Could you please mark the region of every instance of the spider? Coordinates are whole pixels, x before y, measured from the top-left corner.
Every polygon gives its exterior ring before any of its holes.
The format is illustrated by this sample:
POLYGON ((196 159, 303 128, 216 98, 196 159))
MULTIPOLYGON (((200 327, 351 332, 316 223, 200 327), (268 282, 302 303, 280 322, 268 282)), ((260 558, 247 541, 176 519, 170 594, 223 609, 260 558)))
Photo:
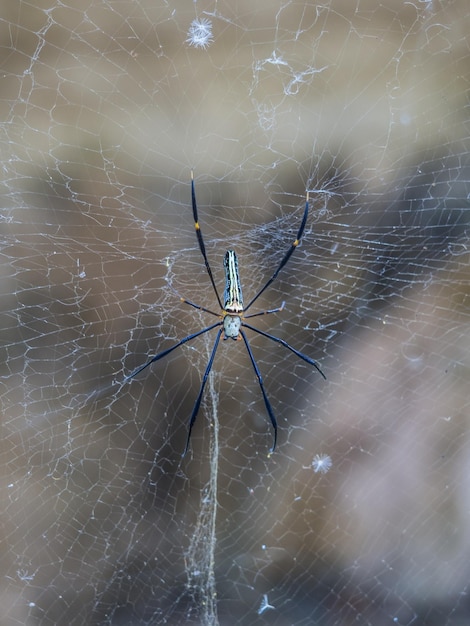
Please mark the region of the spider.
POLYGON ((295 349, 282 339, 254 327, 245 321, 246 319, 279 312, 283 310, 285 301, 280 307, 246 315, 246 313, 266 289, 272 284, 299 244, 303 234, 308 216, 309 204, 308 191, 302 221, 295 239, 271 277, 250 301, 248 305, 244 306, 238 268, 237 254, 232 250, 226 251, 224 259, 225 285, 223 304, 216 286, 207 256, 201 229, 199 224, 193 172, 191 170, 191 197, 194 222, 199 248, 204 260, 206 269, 220 308, 220 314, 181 297, 181 302, 219 318, 217 322, 185 337, 171 347, 161 352, 133 371, 125 380, 131 379, 155 362, 163 358, 182 345, 214 329, 219 327, 208 363, 205 370, 199 392, 191 414, 185 448, 182 456, 184 457, 188 450, 192 431, 201 403, 205 386, 212 367, 222 333, 224 333, 223 339, 243 340, 260 387, 266 409, 273 428, 273 443, 270 454, 275 451, 277 440, 277 422, 265 389, 262 377, 243 328, 251 330, 283 346, 309 364, 314 366, 326 381, 326 377, 316 361, 295 349))

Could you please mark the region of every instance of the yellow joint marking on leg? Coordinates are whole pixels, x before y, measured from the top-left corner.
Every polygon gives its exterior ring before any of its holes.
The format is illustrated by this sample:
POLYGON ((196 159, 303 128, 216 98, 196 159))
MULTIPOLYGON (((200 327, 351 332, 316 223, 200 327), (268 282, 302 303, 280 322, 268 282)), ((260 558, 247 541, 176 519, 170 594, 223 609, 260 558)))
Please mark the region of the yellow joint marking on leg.
POLYGON ((200 230, 200 227, 198 222, 195 222, 195 228, 196 230, 200 230))
POLYGON ((297 239, 293 242, 293 246, 295 247, 299 244, 299 240, 297 239))

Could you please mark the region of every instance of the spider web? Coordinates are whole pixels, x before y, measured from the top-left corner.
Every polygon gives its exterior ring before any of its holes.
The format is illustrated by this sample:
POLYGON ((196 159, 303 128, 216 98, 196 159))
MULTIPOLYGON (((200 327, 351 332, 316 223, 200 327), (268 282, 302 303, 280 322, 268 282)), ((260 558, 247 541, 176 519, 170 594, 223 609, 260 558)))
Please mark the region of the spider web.
POLYGON ((336 624, 459 626, 469 621, 470 532, 469 401, 470 343, 468 53, 469 11, 466 0, 377 3, 371 0, 307 2, 185 2, 94 0, 16 1, 0 9, 1 55, 2 332, 1 621, 5 625, 251 624, 332 626, 336 624), (213 345, 214 332, 198 337, 128 382, 125 378, 148 358, 215 320, 181 303, 181 296, 213 310, 217 305, 195 237, 190 204, 190 170, 194 167, 200 222, 216 284, 224 292, 223 255, 228 248, 237 250, 244 296, 247 303, 272 274, 298 230, 308 189, 312 206, 302 244, 250 312, 286 305, 283 311, 252 322, 318 361, 327 379, 279 345, 246 330, 279 426, 278 448, 271 456, 272 428, 243 342, 220 342, 186 458, 182 458, 190 416, 213 345))

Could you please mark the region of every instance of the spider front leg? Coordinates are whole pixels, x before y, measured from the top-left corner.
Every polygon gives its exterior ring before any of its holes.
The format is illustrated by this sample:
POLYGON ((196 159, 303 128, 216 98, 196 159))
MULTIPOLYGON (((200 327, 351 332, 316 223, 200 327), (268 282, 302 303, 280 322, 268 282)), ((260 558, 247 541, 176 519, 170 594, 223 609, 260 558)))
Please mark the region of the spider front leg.
POLYGON ((293 242, 274 273, 271 277, 252 299, 245 308, 245 313, 261 295, 274 281, 282 269, 287 263, 295 250, 301 241, 306 224, 309 210, 309 193, 307 192, 304 212, 301 224, 298 231, 296 238, 293 242))
POLYGON ((206 269, 219 305, 222 310, 222 303, 216 287, 211 268, 207 256, 204 241, 199 223, 198 214, 193 171, 191 169, 191 195, 193 215, 195 229, 200 250, 204 260, 206 269))

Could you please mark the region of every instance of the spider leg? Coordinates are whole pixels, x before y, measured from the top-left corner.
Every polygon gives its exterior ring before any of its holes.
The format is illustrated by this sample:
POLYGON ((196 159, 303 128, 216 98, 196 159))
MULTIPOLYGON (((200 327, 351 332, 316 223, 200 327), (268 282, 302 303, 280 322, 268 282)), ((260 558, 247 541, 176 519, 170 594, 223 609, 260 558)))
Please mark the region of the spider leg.
MULTIPOLYGON (((210 372, 212 367, 215 356, 218 346, 221 334, 223 331, 223 327, 217 333, 215 341, 209 361, 205 371, 203 377, 199 393, 194 406, 190 419, 186 444, 184 451, 182 455, 184 457, 188 451, 191 434, 201 403, 204 389, 210 372)), ((217 323, 211 327, 212 328, 217 325, 217 323)), ((220 321, 218 324, 222 324, 220 321)))
POLYGON ((222 315, 219 313, 217 313, 211 310, 196 304, 186 299, 181 297, 180 299, 181 301, 182 302, 199 310, 201 310, 215 316, 219 317, 222 315))
POLYGON ((274 438, 272 447, 269 453, 273 453, 275 449, 277 441, 277 422, 275 417, 270 403, 266 394, 261 374, 254 358, 253 354, 249 345, 248 340, 244 332, 240 328, 240 333, 244 341, 254 370, 257 377, 260 388, 261 389, 265 405, 273 427, 274 433, 274 438))
POLYGON ((275 313, 280 312, 284 309, 285 303, 285 301, 283 301, 280 307, 274 309, 266 310, 248 315, 244 316, 244 319, 249 318, 275 313))
POLYGON ((198 216, 194 180, 194 175, 191 169, 191 190, 192 206, 194 222, 197 237, 200 250, 203 256, 208 274, 219 304, 221 310, 223 308, 222 303, 219 296, 212 273, 206 253, 205 246, 202 234, 198 220, 198 216))
POLYGON ((303 234, 308 216, 309 204, 309 196, 307 191, 306 199, 306 203, 302 221, 297 234, 296 238, 287 252, 281 261, 278 267, 272 276, 262 288, 258 292, 247 305, 244 310, 246 312, 259 297, 272 283, 276 278, 280 271, 284 267, 299 244, 303 234))
POLYGON ((210 326, 203 329, 195 333, 189 335, 181 340, 176 344, 169 348, 159 353, 143 365, 138 368, 131 373, 125 380, 128 380, 134 377, 153 363, 163 358, 177 348, 187 342, 192 340, 201 335, 213 329, 218 326, 222 325, 223 321, 219 321, 210 326))
POLYGON ((274 341, 282 345, 295 354, 300 358, 311 365, 313 365, 320 374, 326 381, 326 377, 320 368, 317 362, 306 355, 298 351, 291 346, 284 340, 267 333, 256 328, 246 323, 242 322, 242 325, 257 333, 274 341))

